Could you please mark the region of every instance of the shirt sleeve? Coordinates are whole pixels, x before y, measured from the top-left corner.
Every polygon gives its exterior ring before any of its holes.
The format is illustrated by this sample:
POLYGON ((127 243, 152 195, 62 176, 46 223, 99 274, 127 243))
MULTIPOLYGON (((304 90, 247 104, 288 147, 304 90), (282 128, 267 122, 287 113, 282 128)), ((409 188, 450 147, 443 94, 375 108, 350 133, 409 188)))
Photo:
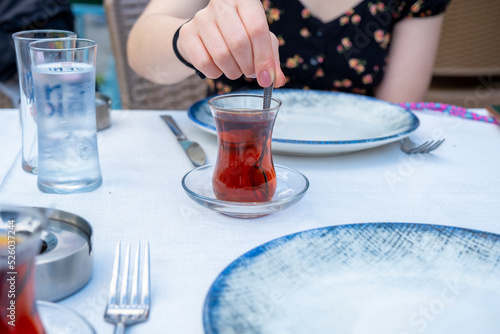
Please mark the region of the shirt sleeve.
POLYGON ((396 22, 409 17, 426 17, 436 15, 443 13, 451 0, 404 0, 400 1, 396 1, 396 5, 394 9, 393 16, 395 18, 396 22))

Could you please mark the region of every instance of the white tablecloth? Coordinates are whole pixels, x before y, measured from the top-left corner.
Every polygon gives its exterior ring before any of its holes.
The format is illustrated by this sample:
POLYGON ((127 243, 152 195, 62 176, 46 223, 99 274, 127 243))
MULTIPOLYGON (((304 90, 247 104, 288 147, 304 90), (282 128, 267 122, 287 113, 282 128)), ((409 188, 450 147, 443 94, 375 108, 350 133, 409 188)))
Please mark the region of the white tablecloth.
MULTIPOLYGON (((409 222, 450 225, 500 233, 500 126, 432 113, 416 112, 422 124, 412 136, 415 142, 430 137, 446 137, 445 143, 430 155, 406 155, 400 149, 400 142, 369 150, 340 156, 318 157, 299 157, 274 155, 274 163, 300 170, 310 181, 309 191, 300 202, 284 211, 258 219, 242 220, 223 216, 198 205, 185 194, 181 186, 181 179, 192 167, 174 136, 159 116, 168 112, 148 111, 112 111, 112 127, 99 133, 99 150, 104 183, 98 190, 90 193, 67 195, 53 195, 40 192, 36 185, 36 177, 21 170, 20 155, 5 153, 20 142, 20 135, 9 130, 17 126, 15 110, 0 110, 0 173, 0 202, 22 205, 53 207, 80 215, 92 224, 94 231, 94 270, 92 279, 84 289, 59 303, 77 310, 90 321, 99 333, 112 333, 114 327, 103 320, 115 248, 118 241, 127 242, 149 241, 151 246, 152 290, 152 307, 149 321, 130 328, 127 333, 203 333, 202 312, 205 296, 215 278, 228 264, 247 251, 265 242, 287 234, 322 226, 370 222, 409 222)), ((170 112, 189 138, 199 142, 208 155, 208 163, 214 163, 216 152, 216 137, 200 130, 188 119, 185 112, 170 112)))

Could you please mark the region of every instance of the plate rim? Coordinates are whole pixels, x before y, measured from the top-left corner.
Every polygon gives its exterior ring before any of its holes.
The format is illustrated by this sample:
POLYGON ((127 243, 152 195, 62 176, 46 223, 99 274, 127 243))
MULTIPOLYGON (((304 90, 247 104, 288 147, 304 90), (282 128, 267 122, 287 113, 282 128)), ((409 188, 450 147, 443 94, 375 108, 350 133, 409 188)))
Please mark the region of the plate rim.
MULTIPOLYGON (((43 323, 43 318, 40 313, 42 313, 41 309, 47 309, 45 308, 54 309, 59 312, 69 314, 75 318, 82 322, 81 323, 86 325, 89 334, 95 334, 97 333, 95 329, 90 322, 79 313, 73 309, 64 305, 58 303, 42 300, 36 300, 35 302, 39 313, 43 323)), ((47 331, 49 334, 51 332, 47 331)), ((50 330, 50 328, 45 328, 48 329, 50 330)), ((46 324, 42 325, 46 326, 46 324)))
MULTIPOLYGON (((349 140, 339 140, 327 141, 309 140, 287 139, 273 137, 272 141, 277 143, 309 145, 313 146, 332 145, 350 145, 367 143, 371 143, 389 140, 395 138, 403 138, 416 130, 420 124, 418 117, 409 109, 401 106, 397 104, 382 100, 374 97, 342 92, 332 91, 310 90, 305 90, 293 88, 283 88, 274 91, 277 92, 287 94, 297 93, 302 94, 336 95, 351 96, 355 98, 367 100, 374 102, 388 104, 400 108, 402 112, 407 113, 412 120, 411 126, 407 130, 391 135, 380 137, 349 140)), ((203 105, 207 105, 209 100, 215 96, 209 96, 192 104, 187 111, 188 118, 201 128, 212 134, 216 134, 215 126, 202 122, 197 118, 195 116, 195 110, 200 108, 203 105)), ((233 92, 228 94, 255 94, 260 91, 252 89, 233 92)))
POLYGON ((210 300, 216 291, 221 290, 218 286, 221 282, 219 280, 221 277, 229 275, 239 264, 255 257, 264 252, 265 248, 271 245, 285 243, 299 235, 310 234, 315 232, 328 231, 339 229, 352 228, 359 228, 365 226, 401 226, 416 227, 420 229, 424 227, 436 229, 444 229, 465 232, 475 234, 480 234, 484 236, 493 237, 500 239, 500 234, 469 228, 447 225, 427 223, 403 222, 362 222, 360 223, 351 223, 335 225, 330 225, 308 229, 291 233, 266 241, 251 249, 245 252, 229 263, 216 277, 210 286, 205 298, 203 306, 203 315, 202 317, 205 333, 210 334, 218 333, 218 328, 214 327, 210 319, 210 300))

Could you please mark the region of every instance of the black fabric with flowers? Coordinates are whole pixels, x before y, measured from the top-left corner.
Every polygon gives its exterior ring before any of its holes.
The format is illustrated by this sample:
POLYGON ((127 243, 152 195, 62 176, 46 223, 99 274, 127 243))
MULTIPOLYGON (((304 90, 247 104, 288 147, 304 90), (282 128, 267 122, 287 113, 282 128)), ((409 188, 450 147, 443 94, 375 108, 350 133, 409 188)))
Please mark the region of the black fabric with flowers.
MULTIPOLYGON (((364 0, 339 17, 327 23, 323 23, 312 15, 299 0, 262 0, 271 31, 278 37, 280 44, 280 55, 281 67, 287 79, 286 88, 297 88, 340 91, 373 96, 375 87, 379 85, 382 79, 391 42, 391 35, 394 25, 402 19, 408 17, 424 17, 442 13, 450 0, 364 0)), ((227 93, 235 90, 258 88, 256 80, 242 77, 237 80, 230 80, 223 76, 215 80, 209 80, 209 95, 227 93)))

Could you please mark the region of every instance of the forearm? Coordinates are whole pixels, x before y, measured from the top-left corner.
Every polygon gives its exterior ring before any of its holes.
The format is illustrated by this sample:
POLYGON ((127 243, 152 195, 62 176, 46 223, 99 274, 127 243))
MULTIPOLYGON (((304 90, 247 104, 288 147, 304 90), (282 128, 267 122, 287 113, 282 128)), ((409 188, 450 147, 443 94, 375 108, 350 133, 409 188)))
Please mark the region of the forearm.
POLYGON ((386 71, 382 82, 378 88, 376 94, 377 98, 383 99, 394 103, 420 101, 424 98, 425 94, 428 89, 432 74, 435 56, 437 52, 443 15, 431 16, 433 17, 405 19, 396 26, 393 33, 393 38, 386 71))
POLYGON ((230 79, 235 79, 241 76, 256 77, 260 86, 266 87, 275 82, 275 86, 280 86, 285 82, 285 78, 279 66, 278 39, 270 32, 262 3, 258 0, 152 0, 131 31, 128 42, 128 55, 130 65, 138 74, 155 82, 166 84, 176 83, 195 72, 177 59, 172 46, 172 40, 176 30, 191 17, 193 19, 182 27, 176 44, 180 55, 208 78, 217 78, 223 74, 230 79))
POLYGON ((130 33, 127 45, 127 51, 129 64, 136 73, 145 78, 154 82, 162 84, 173 84, 181 81, 195 72, 187 67, 178 60, 173 51, 172 44, 173 36, 175 32, 187 19, 182 19, 162 14, 152 14, 150 15, 143 15, 136 23, 130 33))

